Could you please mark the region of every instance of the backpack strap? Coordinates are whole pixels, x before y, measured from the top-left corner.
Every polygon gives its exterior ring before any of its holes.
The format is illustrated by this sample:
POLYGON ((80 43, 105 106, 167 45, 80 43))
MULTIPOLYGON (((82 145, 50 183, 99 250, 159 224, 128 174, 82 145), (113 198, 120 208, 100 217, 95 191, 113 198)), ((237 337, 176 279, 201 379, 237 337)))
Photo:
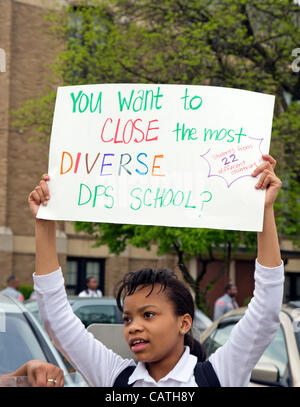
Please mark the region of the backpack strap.
POLYGON ((132 387, 134 383, 133 381, 133 383, 129 385, 128 382, 129 378, 132 374, 136 367, 137 366, 129 366, 123 370, 117 377, 114 382, 113 387, 132 387))
POLYGON ((210 362, 208 360, 204 362, 198 362, 195 367, 194 369, 194 373, 196 384, 197 382, 198 387, 221 387, 219 380, 210 362))
MULTIPOLYGON (((195 380, 199 388, 200 387, 221 387, 217 376, 210 362, 208 360, 204 362, 199 362, 195 365, 194 372, 195 380)), ((129 385, 128 382, 129 378, 132 374, 136 367, 137 366, 129 366, 123 370, 116 379, 112 387, 133 387, 134 382, 129 385)))

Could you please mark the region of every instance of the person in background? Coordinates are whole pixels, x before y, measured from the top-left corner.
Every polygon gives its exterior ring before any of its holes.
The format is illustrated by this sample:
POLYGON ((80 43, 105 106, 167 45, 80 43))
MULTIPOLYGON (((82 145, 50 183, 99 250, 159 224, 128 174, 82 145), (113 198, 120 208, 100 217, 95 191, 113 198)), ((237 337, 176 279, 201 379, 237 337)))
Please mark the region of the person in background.
POLYGON ((102 294, 101 290, 98 289, 98 283, 95 277, 91 276, 86 279, 86 284, 87 288, 81 292, 79 293, 79 297, 102 297, 102 294))
POLYGON ((214 309, 214 321, 216 320, 226 313, 234 309, 239 307, 239 306, 235 299, 238 292, 237 287, 233 284, 227 284, 225 288, 225 293, 222 297, 218 298, 215 302, 214 309))
POLYGON ((24 301, 24 297, 22 293, 19 291, 18 290, 19 286, 19 282, 18 278, 14 275, 10 275, 7 279, 6 281, 7 283, 7 288, 3 289, 5 290, 0 291, 0 294, 3 295, 15 298, 22 302, 24 301))
POLYGON ((15 377, 26 376, 28 377, 29 386, 36 387, 64 387, 64 373, 62 369, 54 365, 41 360, 30 360, 13 372, 5 375, 0 375, 0 387, 6 387, 8 382, 7 379, 15 377))

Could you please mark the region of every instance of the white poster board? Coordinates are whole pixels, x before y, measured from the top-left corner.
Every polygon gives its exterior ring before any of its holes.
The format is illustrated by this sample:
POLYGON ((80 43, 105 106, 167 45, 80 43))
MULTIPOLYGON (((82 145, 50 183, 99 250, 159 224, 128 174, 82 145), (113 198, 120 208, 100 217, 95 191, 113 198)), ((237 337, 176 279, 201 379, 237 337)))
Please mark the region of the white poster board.
POLYGON ((269 152, 275 96, 236 89, 206 86, 126 84, 64 86, 58 88, 51 136, 49 159, 50 190, 51 198, 47 207, 40 207, 37 217, 46 219, 189 227, 258 231, 262 230, 265 191, 255 190, 256 179, 250 176, 254 169, 262 162, 261 155, 269 152))

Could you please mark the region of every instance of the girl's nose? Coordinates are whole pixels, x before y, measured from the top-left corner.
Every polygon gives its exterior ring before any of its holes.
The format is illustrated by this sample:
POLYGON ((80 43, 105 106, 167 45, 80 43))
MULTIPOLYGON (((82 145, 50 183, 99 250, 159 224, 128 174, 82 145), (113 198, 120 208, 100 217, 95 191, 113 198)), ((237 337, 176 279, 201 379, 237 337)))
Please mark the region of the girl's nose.
POLYGON ((137 320, 133 320, 131 324, 130 325, 129 329, 129 333, 139 332, 143 331, 142 323, 141 325, 137 320))

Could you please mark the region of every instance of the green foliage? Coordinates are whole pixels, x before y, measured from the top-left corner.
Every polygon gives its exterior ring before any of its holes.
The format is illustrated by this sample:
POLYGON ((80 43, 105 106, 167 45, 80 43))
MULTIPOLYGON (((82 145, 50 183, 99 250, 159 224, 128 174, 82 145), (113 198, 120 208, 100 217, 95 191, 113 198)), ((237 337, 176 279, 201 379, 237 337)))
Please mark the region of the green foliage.
POLYGON ((250 304, 251 298, 252 297, 248 297, 244 299, 242 307, 243 306, 248 306, 249 302, 250 304))
MULTIPOLYGON (((271 148, 271 153, 278 161, 277 172, 283 181, 283 187, 276 204, 276 216, 280 237, 290 237, 298 244, 300 240, 300 170, 300 156, 298 139, 300 132, 300 74, 292 71, 292 50, 300 46, 300 33, 299 26, 300 8, 291 0, 264 0, 250 2, 245 0, 188 0, 98 0, 80 3, 79 7, 67 6, 60 13, 50 11, 48 18, 52 24, 53 34, 66 44, 53 67, 54 78, 64 85, 99 83, 162 83, 225 86, 272 94, 276 95, 271 148)), ((149 248, 151 243, 157 243, 159 255, 172 251, 178 254, 179 261, 184 262, 195 254, 202 263, 201 277, 206 273, 207 262, 213 260, 213 253, 217 251, 224 259, 224 268, 239 246, 255 249, 255 235, 250 233, 201 229, 155 227, 134 225, 98 224, 76 222, 76 230, 84 230, 94 236, 97 245, 107 244, 113 253, 121 253, 129 245, 149 248)), ((33 125, 40 137, 48 140, 50 132, 55 95, 53 91, 45 97, 29 102, 17 112, 16 126, 25 130, 33 125)), ((186 274, 186 278, 196 291, 199 280, 194 281, 186 274)), ((204 308, 203 299, 199 297, 198 301, 204 308)), ((212 288, 211 282, 206 291, 212 288)))
POLYGON ((151 243, 155 243, 158 248, 158 254, 162 255, 171 251, 176 252, 177 247, 185 254, 185 260, 191 257, 201 255, 208 258, 212 257, 214 251, 224 252, 224 244, 230 241, 232 251, 236 251, 242 242, 246 250, 250 250, 255 248, 256 236, 254 233, 240 232, 211 229, 183 228, 157 226, 112 224, 83 222, 75 222, 75 231, 83 230, 89 234, 93 235, 96 241, 95 246, 107 245, 112 253, 119 254, 125 250, 128 244, 137 247, 142 247, 149 250, 151 243))
POLYGON ((27 285, 19 285, 18 291, 19 290, 23 295, 25 300, 29 299, 29 298, 31 294, 34 290, 33 286, 27 285))
MULTIPOLYGON (((297 139, 300 129, 299 115, 300 111, 300 74, 294 73, 291 68, 293 49, 300 46, 300 32, 299 28, 300 8, 293 0, 263 0, 256 2, 241 0, 224 0, 220 1, 192 0, 185 2, 181 0, 95 0, 81 3, 77 7, 65 6, 60 13, 50 10, 47 18, 51 23, 53 35, 66 44, 53 66, 53 77, 63 85, 94 83, 138 82, 143 83, 172 83, 225 86, 267 93, 276 95, 271 148, 271 152, 278 161, 277 172, 284 182, 283 192, 276 206, 276 213, 281 236, 291 237, 295 243, 299 243, 300 229, 299 215, 300 155, 297 139), (287 94, 292 103, 287 103, 287 94)), ((52 89, 46 96, 28 102, 17 112, 15 126, 24 131, 28 128, 34 128, 36 136, 48 141, 51 127, 55 95, 52 89)))

